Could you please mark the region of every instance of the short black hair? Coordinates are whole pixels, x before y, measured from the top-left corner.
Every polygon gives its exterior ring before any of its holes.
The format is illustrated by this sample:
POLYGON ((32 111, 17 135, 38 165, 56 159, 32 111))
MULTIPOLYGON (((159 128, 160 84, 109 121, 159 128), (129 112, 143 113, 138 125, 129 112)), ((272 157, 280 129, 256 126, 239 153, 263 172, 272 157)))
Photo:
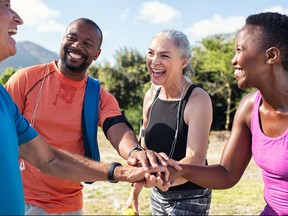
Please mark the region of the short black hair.
POLYGON ((99 48, 100 48, 102 44, 103 40, 103 34, 101 29, 95 22, 90 19, 86 18, 79 18, 75 20, 70 23, 67 28, 73 23, 77 21, 80 21, 85 23, 94 27, 96 31, 98 31, 100 35, 100 41, 98 49, 99 48))
POLYGON ((273 46, 278 48, 280 50, 281 54, 281 59, 283 63, 283 66, 286 71, 288 71, 288 16, 286 15, 275 12, 262 12, 262 13, 250 15, 246 20, 246 24, 255 25, 255 26, 259 26, 263 33, 263 38, 261 41, 262 47, 263 49, 267 49, 273 46))

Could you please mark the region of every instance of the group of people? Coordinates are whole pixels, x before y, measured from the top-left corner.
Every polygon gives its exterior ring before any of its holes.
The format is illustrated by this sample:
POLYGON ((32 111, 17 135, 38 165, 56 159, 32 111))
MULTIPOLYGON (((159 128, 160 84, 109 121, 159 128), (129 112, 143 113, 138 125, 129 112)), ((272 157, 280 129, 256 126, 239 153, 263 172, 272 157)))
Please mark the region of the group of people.
MULTIPOLYGON (((146 61, 152 84, 150 89, 146 92, 143 104, 143 120, 140 143, 120 109, 114 96, 100 86, 98 81, 87 76, 86 72, 91 63, 100 56, 103 37, 100 27, 90 19, 80 18, 73 21, 67 27, 60 49, 60 59, 48 63, 24 68, 16 72, 0 90, 1 142, 3 146, 0 151, 1 161, 0 214, 28 214, 46 215, 51 214, 78 215, 83 213, 82 182, 109 181, 113 183, 120 181, 132 183, 130 196, 124 207, 132 207, 138 215, 138 197, 142 187, 153 187, 151 191, 151 215, 209 215, 212 189, 225 189, 234 186, 240 179, 252 156, 258 165, 263 171, 265 208, 260 215, 288 215, 288 169, 285 165, 288 149, 288 16, 277 13, 267 12, 249 16, 243 28, 238 32, 235 44, 235 55, 232 60, 239 89, 256 88, 256 91, 245 96, 240 103, 236 112, 230 136, 225 147, 219 164, 209 165, 206 158, 212 121, 212 103, 206 91, 193 83, 186 75, 191 72, 191 49, 188 38, 182 32, 175 30, 164 30, 154 36, 147 50, 146 61), (102 128, 108 140, 122 158, 127 159, 128 165, 124 166, 116 162, 109 164, 99 162, 100 154, 97 144, 97 126, 102 128), (96 97, 91 100, 91 93, 96 97)), ((0 0, 0 62, 16 53, 15 42, 12 36, 17 33, 17 27, 24 22, 10 6, 10 0, 0 0)))

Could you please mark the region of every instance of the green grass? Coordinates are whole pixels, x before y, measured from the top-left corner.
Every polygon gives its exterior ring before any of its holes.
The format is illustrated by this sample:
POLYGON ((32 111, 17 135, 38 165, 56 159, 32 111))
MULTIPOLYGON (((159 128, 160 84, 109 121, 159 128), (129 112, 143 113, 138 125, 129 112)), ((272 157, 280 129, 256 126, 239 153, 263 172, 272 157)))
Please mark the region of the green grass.
MULTIPOLYGON (((212 195, 212 199, 210 211, 210 215, 259 215, 264 207, 263 192, 263 186, 261 174, 259 169, 252 160, 248 166, 247 169, 239 182, 233 188, 225 190, 213 190, 212 195)), ((106 182, 96 182, 91 185, 84 184, 84 214, 91 215, 121 215, 121 210, 130 193, 130 184, 121 182, 114 184, 106 182)), ((210 139, 210 143, 208 153, 208 160, 209 164, 215 163, 219 162, 223 148, 226 142, 229 132, 212 132, 210 139)), ((99 146, 101 154, 101 158, 102 162, 109 163, 113 161, 117 161, 125 164, 125 162, 110 145, 101 131, 99 131, 99 146)), ((150 215, 150 189, 144 188, 140 194, 139 207, 141 215, 150 215)))

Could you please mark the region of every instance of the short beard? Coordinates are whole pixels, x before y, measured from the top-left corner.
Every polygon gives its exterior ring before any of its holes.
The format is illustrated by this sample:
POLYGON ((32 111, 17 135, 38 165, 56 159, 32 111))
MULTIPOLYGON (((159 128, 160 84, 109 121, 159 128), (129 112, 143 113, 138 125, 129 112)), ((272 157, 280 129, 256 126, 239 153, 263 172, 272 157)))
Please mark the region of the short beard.
POLYGON ((63 55, 60 58, 63 64, 69 71, 77 73, 81 73, 87 69, 89 67, 86 64, 87 60, 86 57, 84 61, 81 65, 77 66, 76 66, 69 64, 69 62, 67 60, 68 52, 65 50, 63 55))

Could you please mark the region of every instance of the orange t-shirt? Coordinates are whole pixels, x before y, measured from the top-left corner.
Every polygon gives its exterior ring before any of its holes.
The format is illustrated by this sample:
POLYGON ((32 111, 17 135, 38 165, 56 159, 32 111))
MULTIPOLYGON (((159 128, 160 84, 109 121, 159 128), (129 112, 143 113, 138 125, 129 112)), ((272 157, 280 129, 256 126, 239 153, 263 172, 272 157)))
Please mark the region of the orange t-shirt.
MULTIPOLYGON (((20 111, 40 134, 45 138, 48 143, 60 149, 67 150, 74 153, 84 155, 84 151, 81 124, 81 117, 84 99, 86 84, 88 77, 87 75, 82 81, 73 81, 64 76, 59 70, 56 64, 58 62, 54 61, 47 64, 43 64, 21 69, 14 74, 7 83, 5 87, 11 95, 16 104, 19 106, 20 111)), ((24 169, 21 173, 23 182, 25 197, 25 202, 42 208, 49 213, 58 213, 75 211, 81 209, 83 205, 82 192, 83 187, 81 182, 76 182, 48 175, 43 173, 27 162, 24 162, 24 169)), ((100 98, 98 118, 98 126, 102 127, 105 119, 109 117, 121 114, 119 106, 114 96, 102 88, 100 90, 100 98)))

